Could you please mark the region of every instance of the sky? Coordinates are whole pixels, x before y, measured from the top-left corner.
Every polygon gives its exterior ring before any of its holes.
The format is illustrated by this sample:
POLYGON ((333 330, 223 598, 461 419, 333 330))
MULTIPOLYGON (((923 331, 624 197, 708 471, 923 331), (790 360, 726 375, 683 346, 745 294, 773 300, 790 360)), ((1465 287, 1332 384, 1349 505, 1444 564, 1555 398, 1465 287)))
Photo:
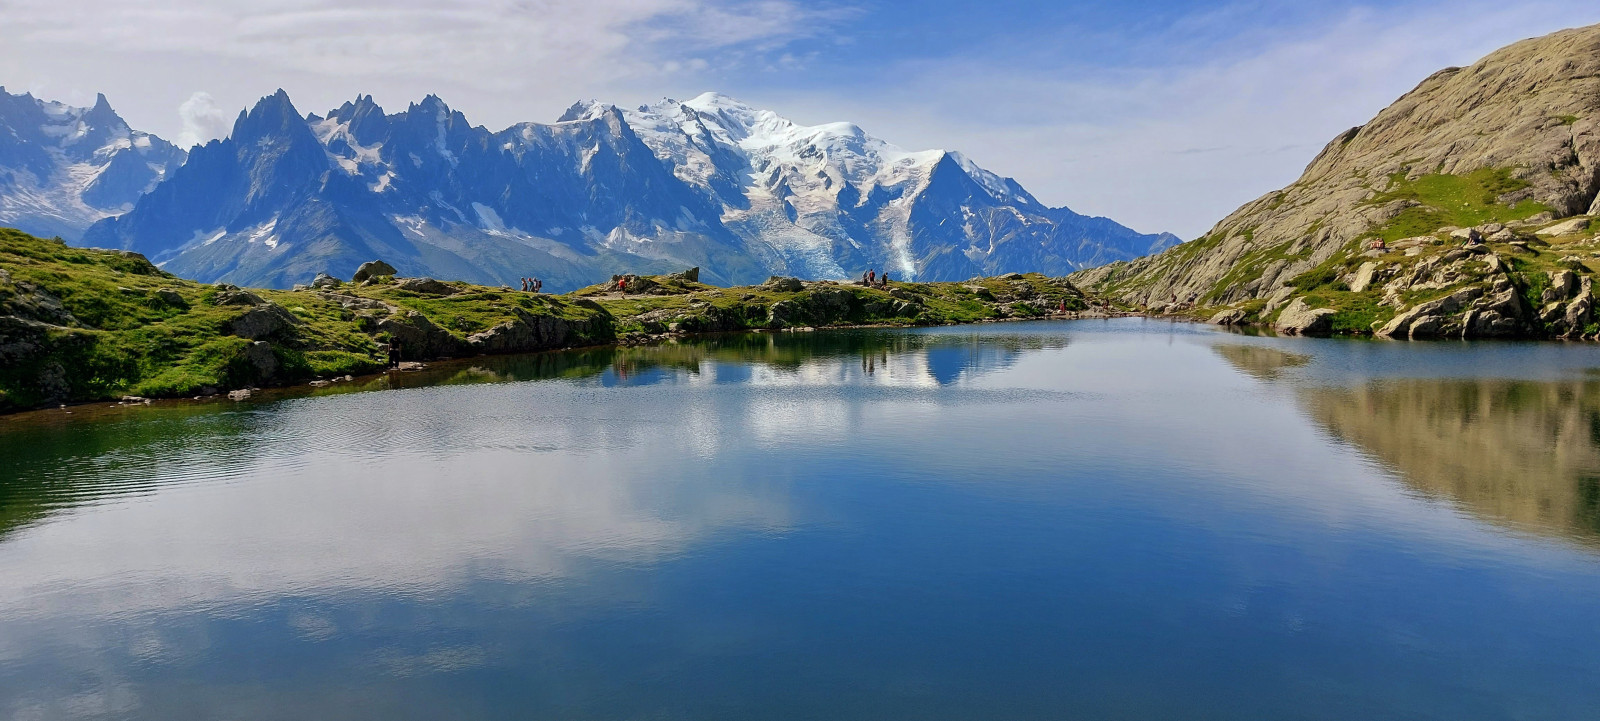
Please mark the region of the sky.
POLYGON ((491 130, 526 121, 552 121, 577 99, 595 99, 628 106, 715 90, 806 124, 848 120, 901 147, 959 150, 990 171, 1015 178, 1044 203, 1109 217, 1139 230, 1197 237, 1239 205, 1292 182, 1321 147, 1339 132, 1362 123, 1440 67, 1469 64, 1498 47, 1559 29, 1600 22, 1600 4, 1590 0, 1460 0, 1185 2, 1179 0, 850 2, 846 0, 370 0, 0 0, 0 86, 85 106, 101 91, 130 124, 187 146, 226 134, 238 112, 281 86, 301 111, 322 113, 364 93, 393 113, 431 93, 491 130))

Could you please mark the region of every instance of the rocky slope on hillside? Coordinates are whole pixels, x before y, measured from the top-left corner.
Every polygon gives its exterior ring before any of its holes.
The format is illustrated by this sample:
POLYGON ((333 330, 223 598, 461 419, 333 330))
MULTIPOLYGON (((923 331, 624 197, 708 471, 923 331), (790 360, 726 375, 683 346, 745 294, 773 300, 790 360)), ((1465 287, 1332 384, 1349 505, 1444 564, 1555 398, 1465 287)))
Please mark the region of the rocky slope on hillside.
POLYGON ((1600 206, 1600 26, 1590 26, 1513 44, 1468 67, 1440 70, 1362 127, 1353 128, 1330 142, 1294 184, 1241 207, 1202 237, 1156 256, 1077 273, 1074 282, 1133 306, 1206 315, 1222 322, 1271 322, 1290 332, 1379 332, 1412 337, 1594 334, 1589 288, 1595 267, 1594 231, 1587 222, 1600 206))
POLYGON ((845 122, 807 127, 715 94, 628 110, 597 103, 578 104, 554 124, 522 123, 496 132, 474 124, 433 96, 390 115, 365 95, 323 116, 302 116, 281 90, 240 115, 229 137, 194 149, 190 160, 122 216, 89 228, 81 244, 137 251, 182 277, 280 288, 306 282, 322 271, 346 276, 367 258, 384 257, 405 273, 496 284, 536 275, 553 291, 571 290, 622 272, 664 272, 695 265, 717 284, 753 283, 772 275, 844 280, 876 267, 908 280, 955 280, 1014 271, 1036 271, 1059 275, 1100 263, 1134 258, 1175 244, 1173 236, 1141 234, 1110 221, 1043 205, 1014 182, 984 170, 955 152, 905 152, 845 122))
POLYGON ((0 228, 0 411, 105 398, 188 396, 360 374, 384 369, 392 342, 403 360, 414 361, 614 343, 637 343, 680 334, 757 329, 771 330, 844 325, 915 325, 1033 317, 1088 308, 1083 295, 1063 278, 1015 274, 960 283, 893 283, 877 286, 777 277, 757 286, 722 288, 700 283, 698 268, 671 275, 627 275, 566 295, 537 294, 426 278, 395 278, 393 266, 380 262, 365 263, 348 283, 325 275, 292 290, 249 290, 226 284, 205 285, 166 274, 135 252, 80 249, 0 228))

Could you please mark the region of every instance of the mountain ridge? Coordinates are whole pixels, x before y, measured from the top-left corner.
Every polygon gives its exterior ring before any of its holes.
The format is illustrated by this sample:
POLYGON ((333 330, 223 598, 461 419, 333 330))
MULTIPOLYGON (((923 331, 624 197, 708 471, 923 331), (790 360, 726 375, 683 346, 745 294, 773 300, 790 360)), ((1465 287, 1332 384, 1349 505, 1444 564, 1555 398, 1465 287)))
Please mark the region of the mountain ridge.
POLYGON ((670 100, 629 110, 593 101, 577 103, 554 124, 522 122, 496 132, 473 124, 433 94, 391 115, 363 94, 324 115, 301 115, 281 89, 239 116, 229 137, 195 148, 192 162, 176 171, 125 215, 91 226, 82 243, 142 252, 169 270, 196 279, 282 287, 308 281, 319 271, 347 275, 363 261, 379 256, 412 273, 495 284, 537 274, 553 289, 579 287, 624 272, 663 272, 699 265, 710 281, 734 286, 775 275, 843 279, 874 266, 908 279, 949 280, 1023 270, 1062 275, 1094 263, 1130 258, 1177 242, 1170 234, 1143 235, 1112 222, 1042 205, 1012 180, 985 171, 956 152, 902 150, 845 122, 806 127, 711 92, 687 102, 670 100))
POLYGON ((93 106, 79 107, 33 97, 31 93, 12 95, 0 85, 0 224, 15 226, 33 234, 77 239, 91 222, 129 210, 138 199, 185 160, 185 152, 153 134, 133 130, 111 107, 105 95, 99 93, 93 106))

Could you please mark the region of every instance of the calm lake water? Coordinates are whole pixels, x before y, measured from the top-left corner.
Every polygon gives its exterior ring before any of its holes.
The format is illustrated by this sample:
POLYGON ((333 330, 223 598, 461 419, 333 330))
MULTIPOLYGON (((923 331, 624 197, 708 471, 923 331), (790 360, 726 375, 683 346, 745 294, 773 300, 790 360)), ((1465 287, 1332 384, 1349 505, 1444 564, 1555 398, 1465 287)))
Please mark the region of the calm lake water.
POLYGON ((131 408, 81 408, 0 418, 0 719, 1588 719, 1600 717, 1600 345, 1399 343, 1248 337, 1201 326, 1122 320, 726 337, 671 346, 480 359, 398 377, 270 396, 253 403, 183 402, 131 408))

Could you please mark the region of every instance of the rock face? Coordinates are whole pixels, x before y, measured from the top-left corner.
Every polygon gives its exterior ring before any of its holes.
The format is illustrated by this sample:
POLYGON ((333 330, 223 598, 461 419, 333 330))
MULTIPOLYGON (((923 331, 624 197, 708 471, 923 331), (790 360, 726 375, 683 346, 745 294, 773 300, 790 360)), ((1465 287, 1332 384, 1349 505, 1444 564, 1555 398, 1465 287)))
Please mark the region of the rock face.
MULTIPOLYGON (((1542 206, 1548 220, 1600 211, 1600 29, 1600 25, 1563 31, 1503 48, 1467 68, 1449 68, 1434 74, 1366 124, 1334 137, 1293 185, 1249 203, 1220 222, 1206 236, 1155 256, 1073 274, 1073 281, 1087 290, 1107 292, 1124 302, 1142 306, 1224 306, 1273 295, 1291 286, 1292 280, 1343 254, 1387 254, 1398 250, 1392 245, 1367 251, 1376 228, 1418 227, 1452 242, 1507 242, 1512 231, 1499 222, 1461 231, 1463 237, 1449 238, 1453 208, 1430 204, 1429 183, 1457 182, 1513 217, 1526 217, 1542 206)), ((1411 258, 1424 253, 1425 247, 1405 249, 1411 258)), ((1351 288, 1371 282, 1358 276, 1351 288)))

